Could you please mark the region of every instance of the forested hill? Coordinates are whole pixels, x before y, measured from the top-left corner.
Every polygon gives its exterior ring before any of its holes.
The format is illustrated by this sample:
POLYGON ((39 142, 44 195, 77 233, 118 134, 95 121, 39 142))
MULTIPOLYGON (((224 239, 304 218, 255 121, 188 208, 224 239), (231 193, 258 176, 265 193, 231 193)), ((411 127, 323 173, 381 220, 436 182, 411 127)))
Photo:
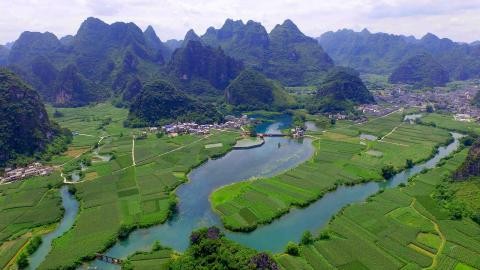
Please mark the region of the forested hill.
POLYGON ((463 164, 460 166, 454 174, 454 179, 457 180, 465 180, 471 177, 480 176, 480 140, 477 140, 471 147, 470 149, 467 157, 463 164))
POLYGON ((346 100, 362 104, 373 103, 374 99, 373 97, 355 71, 347 68, 334 68, 327 74, 326 78, 319 87, 318 96, 323 97, 329 97, 337 101, 346 101, 346 100))
POLYGON ((226 102, 239 108, 250 110, 266 109, 269 110, 273 109, 280 110, 287 108, 295 103, 294 102, 293 98, 288 95, 280 84, 271 80, 270 80, 260 73, 251 69, 247 69, 240 74, 226 89, 225 92, 226 102))
POLYGON ((8 162, 25 157, 30 157, 35 154, 43 151, 59 132, 58 128, 50 122, 49 118, 37 92, 31 88, 10 71, 2 68, 0 72, 0 167, 5 166, 8 162))
POLYGON ((215 48, 208 46, 197 40, 192 39, 183 47, 178 49, 173 53, 172 58, 167 67, 167 71, 175 82, 179 81, 179 86, 185 91, 199 97, 206 95, 218 95, 223 96, 223 91, 228 84, 238 75, 243 68, 242 62, 236 60, 226 55, 221 48, 215 48))
POLYGON ((125 90, 126 84, 135 77, 146 79, 159 72, 160 66, 166 62, 169 52, 152 29, 148 28, 145 33, 133 23, 124 23, 120 22, 109 25, 96 18, 89 18, 83 22, 75 36, 59 40, 56 36, 50 33, 24 32, 14 44, 8 57, 8 64, 37 89, 45 100, 63 106, 72 106, 83 105, 88 102, 102 100, 125 90), (67 87, 65 81, 78 81, 75 88, 67 87), (82 93, 76 95, 76 91, 82 93))
POLYGON ((345 29, 334 32, 327 32, 317 39, 321 45, 334 60, 336 64, 351 67, 356 69, 363 73, 390 74, 402 62, 416 55, 421 54, 428 53, 446 69, 449 75, 452 80, 461 80, 480 77, 480 46, 472 46, 468 44, 461 43, 457 43, 445 38, 441 39, 432 34, 428 34, 420 39, 410 36, 397 35, 382 33, 372 33, 365 29, 360 32, 345 29))
POLYGON ((0 45, 0 66, 5 66, 7 63, 8 56, 10 51, 6 46, 0 45))
POLYGON ((220 46, 227 54, 244 61, 247 66, 260 70, 270 78, 275 79, 288 86, 305 85, 318 83, 321 78, 328 70, 334 66, 333 62, 330 57, 326 54, 316 40, 303 34, 291 20, 287 20, 283 23, 275 26, 269 34, 261 24, 253 21, 249 21, 245 24, 241 21, 235 21, 228 19, 220 29, 209 28, 202 38, 205 43, 215 47, 220 46))
POLYGON ((420 88, 425 87, 444 86, 449 80, 448 74, 442 65, 441 65, 431 56, 427 54, 421 54, 412 57, 404 61, 394 70, 388 80, 392 83, 402 83, 414 85, 420 88))
MULTIPOLYGON (((7 57, 7 65, 39 92, 43 100, 57 106, 82 106, 92 103, 113 99, 117 105, 122 106, 131 104, 146 82, 158 79, 167 81, 177 89, 195 100, 224 103, 225 89, 245 68, 251 68, 263 74, 269 79, 279 82, 286 86, 320 85, 334 65, 333 61, 316 40, 303 34, 290 19, 276 25, 269 34, 260 23, 249 21, 245 24, 241 21, 227 20, 221 29, 209 28, 202 37, 190 30, 182 41, 171 40, 164 44, 150 25, 143 31, 133 23, 119 22, 108 24, 96 18, 90 17, 83 22, 75 35, 68 36, 58 39, 53 33, 23 32, 12 48, 4 53, 7 57)), ((282 89, 275 84, 274 89, 282 89)), ((284 91, 273 91, 280 94, 284 91)))
POLYGON ((207 123, 218 122, 221 120, 221 116, 216 110, 214 106, 210 106, 204 103, 193 99, 167 82, 159 80, 154 80, 144 85, 138 95, 134 98, 130 108, 129 116, 126 124, 132 127, 152 126, 155 125, 170 123, 176 120, 181 121, 195 121, 198 123, 207 123))

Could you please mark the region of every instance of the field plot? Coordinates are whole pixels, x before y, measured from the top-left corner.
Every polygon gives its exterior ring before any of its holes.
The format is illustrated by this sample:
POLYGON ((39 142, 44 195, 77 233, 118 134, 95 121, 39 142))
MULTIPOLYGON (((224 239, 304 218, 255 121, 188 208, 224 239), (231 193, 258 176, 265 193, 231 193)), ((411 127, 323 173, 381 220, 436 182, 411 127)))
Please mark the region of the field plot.
MULTIPOLYGON (((452 158, 447 160, 445 164, 424 174, 417 175, 410 184, 406 187, 387 190, 372 197, 366 203, 356 204, 347 207, 332 220, 324 231, 323 235, 329 235, 321 240, 316 240, 313 245, 301 246, 302 252, 296 261, 302 260, 311 267, 306 269, 327 269, 325 265, 332 266, 339 269, 418 269, 431 267, 435 269, 480 269, 480 226, 469 219, 459 220, 450 220, 444 209, 432 197, 436 185, 443 181, 443 176, 448 175, 459 166, 466 156, 467 150, 463 150, 452 158)), ((284 269, 289 269, 290 263, 283 260, 278 260, 284 269)))
POLYGON ((140 252, 128 257, 128 262, 127 268, 131 266, 131 269, 140 270, 151 270, 149 269, 166 270, 168 269, 174 253, 171 249, 158 249, 160 250, 155 250, 151 252, 140 252))
POLYGON ((23 181, 5 185, 0 185, 0 243, 8 239, 25 233, 33 228, 55 222, 61 218, 62 212, 60 207, 61 201, 58 190, 54 188, 62 182, 58 172, 49 176, 43 177, 36 177, 23 181))
MULTIPOLYGON (((165 221, 175 204, 175 196, 172 192, 176 187, 187 180, 186 175, 192 167, 197 166, 209 158, 223 154, 229 150, 235 143, 238 134, 218 132, 209 136, 202 137, 185 135, 173 138, 164 137, 158 138, 152 134, 143 140, 136 140, 135 151, 136 166, 132 166, 132 138, 127 136, 114 136, 101 147, 101 152, 111 153, 116 157, 110 161, 94 163, 87 171, 97 173, 98 178, 76 184, 77 196, 81 203, 81 208, 74 227, 64 235, 54 241, 52 251, 39 269, 48 269, 77 264, 81 260, 103 250, 111 243, 116 240, 120 231, 124 231, 137 227, 151 226, 165 221), (216 144, 222 143, 222 147, 205 149, 205 145, 216 144)), ((149 263, 145 261, 138 264, 149 263)))
POLYGON ((429 158, 437 145, 448 142, 450 134, 445 130, 423 125, 412 125, 403 123, 400 113, 395 113, 389 116, 358 126, 350 126, 350 129, 358 129, 353 136, 343 130, 340 134, 337 128, 317 136, 313 143, 316 150, 314 155, 309 161, 279 175, 268 179, 258 179, 236 184, 222 188, 214 192, 211 197, 213 208, 219 213, 224 224, 228 228, 234 230, 253 230, 258 224, 267 223, 286 212, 293 206, 304 206, 324 195, 324 194, 342 184, 352 184, 382 179, 381 168, 387 165, 392 165, 397 169, 404 169, 407 158, 415 162, 420 162, 429 158), (382 141, 363 141, 357 135, 365 132, 379 137, 391 134, 382 141))
POLYGON ((471 133, 480 134, 480 127, 478 123, 470 122, 463 122, 454 120, 454 117, 451 115, 440 114, 432 113, 433 114, 428 114, 421 118, 421 122, 428 124, 433 124, 439 127, 451 130, 456 131, 467 133, 471 133))

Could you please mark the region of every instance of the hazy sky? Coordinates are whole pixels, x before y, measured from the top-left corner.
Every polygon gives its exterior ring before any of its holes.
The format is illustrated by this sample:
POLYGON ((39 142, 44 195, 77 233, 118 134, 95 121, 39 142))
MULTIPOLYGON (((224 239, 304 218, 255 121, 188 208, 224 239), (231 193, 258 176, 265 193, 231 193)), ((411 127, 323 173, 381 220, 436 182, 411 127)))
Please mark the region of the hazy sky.
POLYGON ((193 0, 21 0, 0 0, 0 44, 15 40, 25 30, 42 32, 49 31, 60 37, 69 34, 75 34, 82 21, 89 16, 97 17, 109 23, 120 21, 137 23, 142 29, 151 24, 161 39, 182 38, 186 31, 192 28, 199 34, 203 34, 209 26, 220 27, 227 18, 259 21, 269 30, 278 23, 288 18, 292 19, 304 33, 315 37, 327 31, 348 28, 356 30, 367 28, 373 32, 383 32, 413 35, 420 37, 429 32, 458 41, 469 42, 480 39, 480 0, 310 0, 211 0, 205 1, 193 0))

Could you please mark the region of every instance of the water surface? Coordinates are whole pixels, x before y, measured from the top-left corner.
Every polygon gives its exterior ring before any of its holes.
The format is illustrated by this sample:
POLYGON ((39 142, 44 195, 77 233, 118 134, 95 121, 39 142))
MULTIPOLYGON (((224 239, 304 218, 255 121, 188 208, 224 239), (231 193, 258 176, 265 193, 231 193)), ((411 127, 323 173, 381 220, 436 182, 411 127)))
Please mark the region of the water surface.
POLYGON ((42 237, 42 243, 39 248, 35 253, 31 255, 29 259, 30 265, 27 269, 36 269, 43 261, 51 249, 52 242, 54 239, 59 237, 69 230, 72 226, 78 213, 79 205, 77 200, 68 191, 68 186, 63 186, 60 190, 62 201, 62 205, 64 209, 64 215, 57 228, 53 232, 49 233, 42 237))

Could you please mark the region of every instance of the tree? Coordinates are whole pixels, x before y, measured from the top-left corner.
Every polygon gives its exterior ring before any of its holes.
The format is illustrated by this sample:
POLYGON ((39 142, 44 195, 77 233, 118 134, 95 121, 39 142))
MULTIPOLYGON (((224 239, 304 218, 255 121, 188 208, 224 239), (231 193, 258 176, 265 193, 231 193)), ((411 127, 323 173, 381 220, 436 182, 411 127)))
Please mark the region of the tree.
POLYGON ((406 162, 406 168, 412 168, 414 166, 414 162, 410 159, 407 159, 406 162))
POLYGON ((285 252, 290 255, 295 256, 299 256, 299 249, 297 244, 293 242, 289 242, 286 247, 286 251, 285 252))
POLYGON ((389 179, 395 175, 395 168, 391 165, 384 165, 386 166, 382 167, 382 175, 385 179, 389 179))
POLYGON ((311 232, 307 230, 307 231, 304 232, 302 236, 301 243, 303 245, 308 245, 312 244, 314 240, 311 232))
POLYGON ((29 263, 27 255, 25 253, 21 253, 18 258, 16 263, 19 269, 24 269, 28 267, 29 265, 29 263))

